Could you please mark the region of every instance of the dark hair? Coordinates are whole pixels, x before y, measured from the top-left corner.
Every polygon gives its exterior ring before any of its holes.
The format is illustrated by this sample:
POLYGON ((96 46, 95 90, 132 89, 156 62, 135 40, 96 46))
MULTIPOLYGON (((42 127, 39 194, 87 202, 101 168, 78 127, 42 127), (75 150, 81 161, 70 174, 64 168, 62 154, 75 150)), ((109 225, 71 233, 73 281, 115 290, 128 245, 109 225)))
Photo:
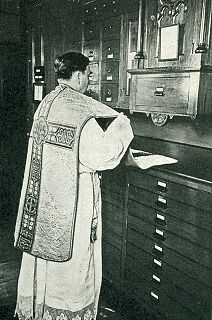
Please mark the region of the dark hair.
POLYGON ((89 59, 82 54, 77 52, 69 52, 67 53, 62 55, 55 60, 55 62, 54 69, 58 79, 70 79, 70 76, 71 78, 73 72, 78 71, 85 72, 86 68, 87 67, 89 63, 89 59))

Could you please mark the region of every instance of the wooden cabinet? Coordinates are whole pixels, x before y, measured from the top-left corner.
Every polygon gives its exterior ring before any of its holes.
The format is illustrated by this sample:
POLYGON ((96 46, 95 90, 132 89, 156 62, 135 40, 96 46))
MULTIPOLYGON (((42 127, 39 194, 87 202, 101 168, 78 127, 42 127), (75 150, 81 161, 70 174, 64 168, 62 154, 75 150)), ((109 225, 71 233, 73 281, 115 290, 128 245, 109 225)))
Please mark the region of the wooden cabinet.
POLYGON ((99 1, 85 2, 83 9, 84 13, 83 18, 83 39, 82 50, 85 55, 89 57, 91 70, 92 74, 90 79, 90 83, 87 91, 90 96, 112 107, 116 107, 118 100, 119 68, 120 42, 121 17, 122 9, 122 5, 117 1, 99 1), (93 19, 93 15, 95 15, 95 20, 93 19))
POLYGON ((127 66, 131 68, 131 61, 133 56, 133 52, 136 53, 137 45, 137 33, 138 13, 138 6, 139 0, 128 0, 122 1, 118 0, 98 1, 96 0, 83 3, 83 30, 82 52, 89 57, 91 70, 94 74, 94 63, 98 64, 98 79, 92 80, 88 88, 88 95, 93 97, 114 108, 129 108, 129 88, 130 74, 127 75, 127 66), (129 40, 128 26, 131 22, 133 31, 129 40), (129 43, 130 40, 131 46, 128 51, 129 43), (125 61, 128 59, 129 63, 125 61), (134 26, 134 21, 136 21, 134 26))
POLYGON ((207 188, 202 188, 201 184, 195 183, 188 185, 186 179, 177 178, 171 175, 163 175, 163 173, 142 173, 132 169, 129 173, 129 189, 127 242, 126 255, 126 268, 125 281, 127 290, 131 290, 132 284, 128 277, 132 277, 137 286, 133 288, 134 294, 141 297, 150 311, 152 310, 163 319, 163 315, 169 319, 211 319, 212 270, 211 266, 212 256, 212 238, 211 234, 212 226, 211 196, 212 188, 210 184, 207 188), (207 224, 201 224, 206 218, 207 224), (142 273, 142 279, 139 278, 142 273))
MULTIPOLYGON (((172 0, 151 0, 146 3, 145 16, 145 25, 143 33, 143 40, 140 55, 140 63, 137 68, 128 70, 132 78, 131 85, 130 108, 131 113, 135 111, 153 115, 169 115, 171 118, 176 115, 187 116, 194 118, 199 115, 203 115, 212 114, 211 102, 212 96, 211 88, 212 86, 212 67, 211 52, 212 48, 211 15, 211 1, 205 0, 184 0, 180 1, 172 0)), ((166 123, 159 122, 156 117, 155 124, 161 125, 166 123)))
POLYGON ((116 287, 121 288, 123 270, 124 246, 125 231, 126 211, 126 196, 127 186, 126 173, 121 166, 115 170, 109 171, 104 172, 102 180, 102 212, 103 234, 103 271, 104 277, 113 283, 116 287))
MULTIPOLYGON (((136 300, 158 319, 179 320, 210 320, 212 315, 212 209, 212 184, 161 170, 142 170, 130 167, 127 174, 127 181, 125 207, 125 213, 120 217, 119 224, 122 228, 122 261, 117 261, 116 268, 122 270, 120 281, 117 284, 118 278, 111 280, 124 291, 127 296, 136 300)), ((112 223, 112 219, 109 215, 104 219, 108 219, 107 224, 112 226, 110 230, 114 234, 113 230, 116 226, 112 223)), ((107 185, 109 196, 116 198, 114 191, 107 185)), ((106 256, 107 266, 111 264, 109 256, 106 256)), ((103 203, 103 207, 106 213, 107 209, 103 203)), ((103 240, 103 247, 106 240, 107 236, 103 240)), ((125 185, 122 182, 122 190, 125 185)))

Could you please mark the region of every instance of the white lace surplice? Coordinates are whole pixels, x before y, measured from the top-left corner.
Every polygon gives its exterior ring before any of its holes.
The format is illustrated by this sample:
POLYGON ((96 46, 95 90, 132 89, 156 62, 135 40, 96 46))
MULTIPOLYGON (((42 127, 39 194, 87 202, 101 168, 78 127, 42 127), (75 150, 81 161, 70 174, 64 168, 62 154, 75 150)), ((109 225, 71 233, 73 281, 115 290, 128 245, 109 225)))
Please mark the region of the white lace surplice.
MULTIPOLYGON (((18 285, 17 305, 16 312, 21 320, 25 320, 30 318, 40 320, 87 320, 96 319, 97 309, 102 277, 101 252, 101 199, 99 181, 98 175, 96 171, 100 171, 113 168, 118 165, 126 150, 133 136, 131 128, 129 124, 124 125, 121 130, 118 124, 118 119, 115 119, 110 126, 105 132, 100 128, 95 119, 91 119, 85 126, 81 134, 80 143, 79 191, 75 230, 73 252, 71 260, 64 262, 53 262, 40 259, 36 259, 32 256, 24 253, 23 256, 18 285), (95 218, 97 225, 97 239, 93 244, 90 240, 92 220, 95 218)), ((58 188, 63 188, 63 181, 58 181, 58 188)))

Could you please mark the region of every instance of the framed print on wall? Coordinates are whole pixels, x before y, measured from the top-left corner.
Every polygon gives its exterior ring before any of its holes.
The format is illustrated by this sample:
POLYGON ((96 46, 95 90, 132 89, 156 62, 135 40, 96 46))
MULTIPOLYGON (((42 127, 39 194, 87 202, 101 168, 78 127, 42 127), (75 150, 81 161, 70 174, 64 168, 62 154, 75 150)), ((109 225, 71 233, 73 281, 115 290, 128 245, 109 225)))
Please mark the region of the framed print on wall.
POLYGON ((160 27, 159 32, 159 60, 178 60, 179 52, 179 24, 175 24, 173 25, 160 27))

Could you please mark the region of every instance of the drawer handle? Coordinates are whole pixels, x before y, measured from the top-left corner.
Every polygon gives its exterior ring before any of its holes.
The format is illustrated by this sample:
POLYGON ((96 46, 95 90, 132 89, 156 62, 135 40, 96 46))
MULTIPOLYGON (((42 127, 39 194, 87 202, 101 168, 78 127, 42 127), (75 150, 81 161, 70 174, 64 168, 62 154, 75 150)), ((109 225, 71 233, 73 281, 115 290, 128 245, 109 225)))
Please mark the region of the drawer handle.
POLYGON ((166 237, 164 235, 164 231, 161 230, 156 228, 154 234, 154 236, 158 238, 159 240, 164 241, 166 240, 166 237))
POLYGON ((165 182, 159 181, 157 183, 156 190, 160 192, 165 193, 167 192, 167 184, 165 182))
POLYGON ((166 225, 166 221, 164 220, 160 220, 160 219, 156 217, 155 219, 155 223, 162 225, 160 226, 165 226, 166 225))
POLYGON ((161 268, 162 266, 162 262, 159 260, 154 258, 153 263, 154 267, 158 267, 161 268))
POLYGON ((164 88, 162 87, 156 87, 154 94, 156 96, 164 96, 165 95, 164 90, 164 88))
POLYGON ((163 255, 163 248, 160 246, 156 244, 155 244, 153 249, 153 253, 159 257, 162 257, 163 255))
POLYGON ((159 196, 156 202, 157 206, 162 207, 160 208, 166 209, 167 207, 167 201, 164 197, 160 196, 159 196))
POLYGON ((159 300, 159 296, 152 291, 151 293, 151 297, 155 298, 153 299, 159 300))
POLYGON ((167 225, 166 224, 166 220, 164 215, 157 213, 155 218, 155 222, 163 226, 167 225))
POLYGON ((161 279, 157 276, 154 274, 152 276, 152 280, 158 283, 162 282, 161 281, 161 279))

